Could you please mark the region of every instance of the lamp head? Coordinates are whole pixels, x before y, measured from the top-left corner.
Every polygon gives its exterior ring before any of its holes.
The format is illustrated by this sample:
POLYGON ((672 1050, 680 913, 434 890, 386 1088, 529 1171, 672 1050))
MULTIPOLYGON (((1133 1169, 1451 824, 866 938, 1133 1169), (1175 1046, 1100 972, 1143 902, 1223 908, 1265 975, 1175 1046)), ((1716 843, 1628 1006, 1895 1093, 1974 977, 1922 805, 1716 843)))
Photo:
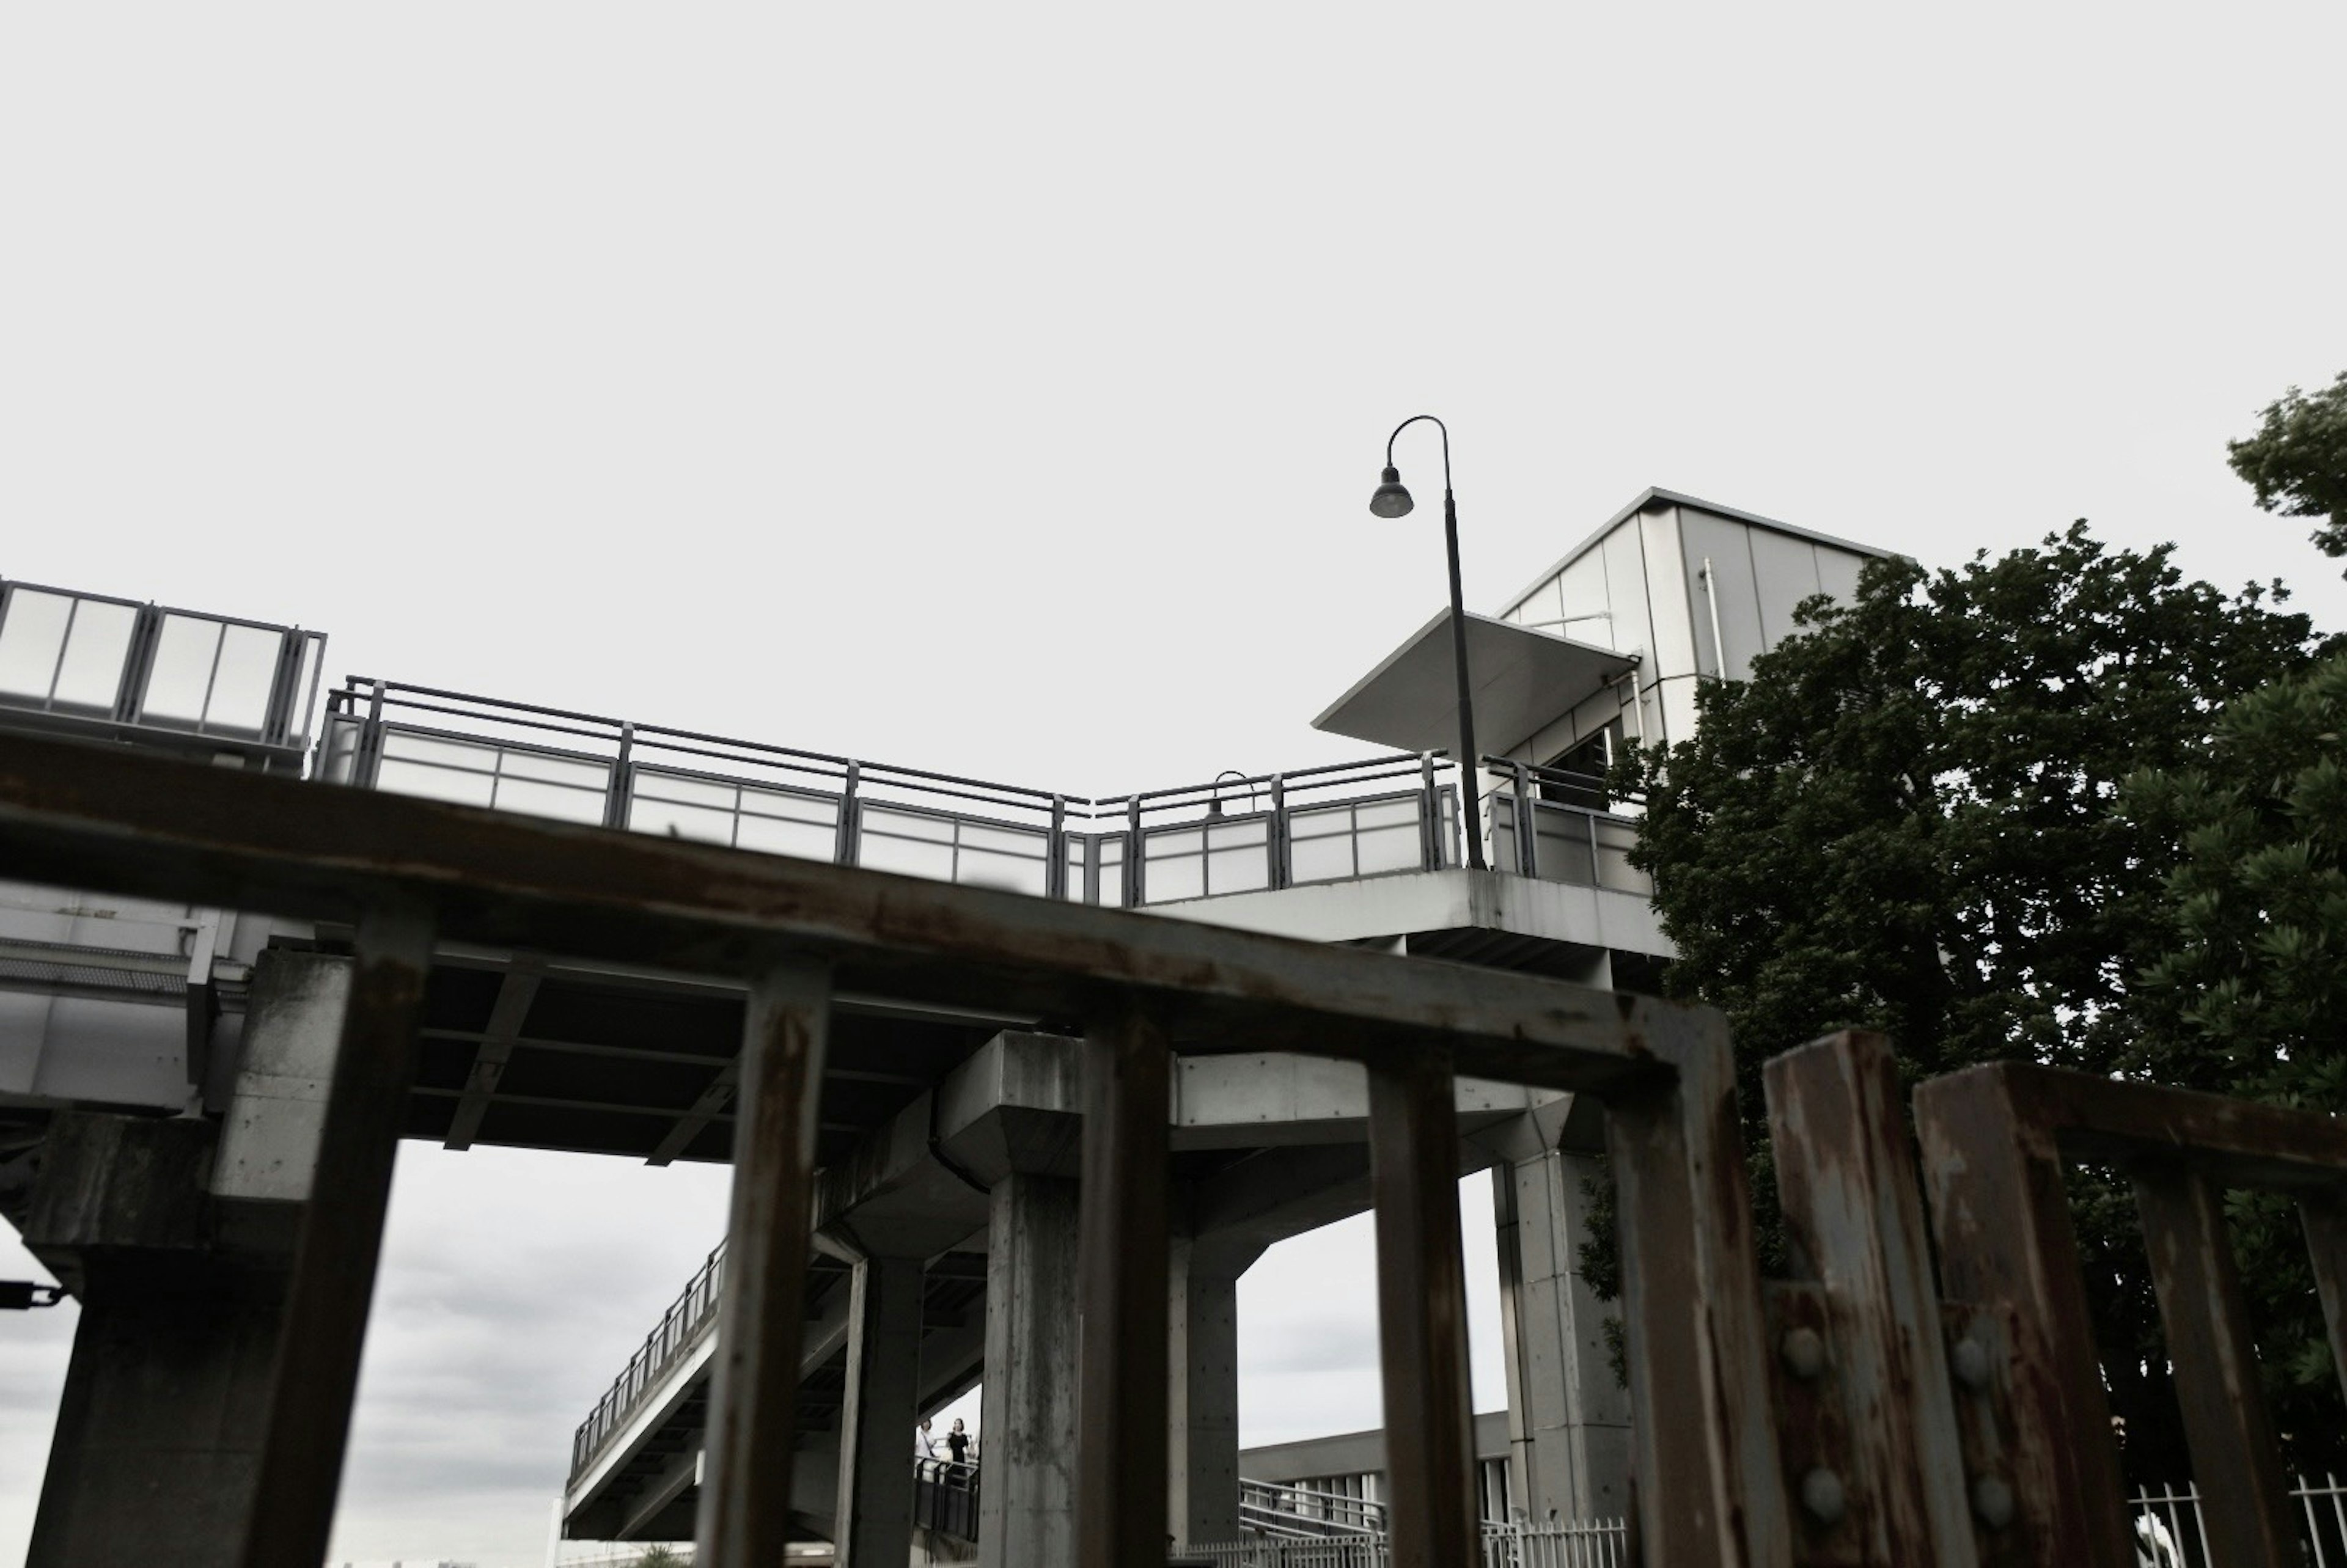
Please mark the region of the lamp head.
POLYGON ((1403 517, 1413 509, 1414 502, 1409 491, 1400 482, 1398 468, 1388 466, 1382 470, 1382 481, 1373 494, 1369 506, 1372 514, 1379 518, 1393 518, 1403 517))

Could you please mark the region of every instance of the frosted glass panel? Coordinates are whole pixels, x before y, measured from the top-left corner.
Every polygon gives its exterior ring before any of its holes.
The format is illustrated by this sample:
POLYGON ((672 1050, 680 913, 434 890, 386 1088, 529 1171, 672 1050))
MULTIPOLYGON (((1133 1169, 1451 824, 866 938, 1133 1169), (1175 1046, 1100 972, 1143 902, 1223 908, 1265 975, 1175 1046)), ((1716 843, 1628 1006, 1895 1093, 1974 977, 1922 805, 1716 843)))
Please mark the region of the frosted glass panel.
POLYGON ((164 618, 141 709, 144 717, 191 723, 201 723, 222 628, 219 622, 172 614, 164 618))
POLYGON ((491 804, 495 778, 487 773, 463 771, 387 756, 380 764, 376 787, 390 792, 485 807, 491 804))
POLYGON ((508 776, 499 780, 493 804, 499 809, 577 822, 600 823, 604 816, 605 793, 600 787, 590 791, 508 776))
POLYGON ((957 880, 965 885, 1025 893, 1040 897, 1046 890, 1046 864, 1040 859, 963 848, 957 880))
POLYGON ((1198 856, 1188 856, 1162 859, 1153 855, 1145 864, 1145 901, 1152 904, 1204 897, 1203 867, 1198 856))
POLYGON ((951 880, 953 868, 953 852, 951 845, 891 836, 876 831, 871 817, 867 815, 858 845, 858 864, 867 868, 941 880, 951 880))
POLYGON ((258 735, 263 731, 282 634, 251 627, 231 625, 224 629, 209 704, 203 718, 207 728, 258 735))
POLYGON ((53 699, 55 704, 110 712, 114 706, 138 614, 133 607, 84 600, 78 604, 66 644, 53 699))
POLYGON ((738 822, 737 847, 827 861, 834 857, 836 848, 836 828, 833 822, 816 823, 792 821, 745 814, 738 822))
POLYGON ((628 823, 631 830, 655 835, 725 845, 731 845, 735 817, 731 811, 688 805, 638 796, 631 804, 628 823))
POLYGON ((73 602, 63 596, 17 589, 7 597, 5 622, 0 624, 0 692, 46 701, 56 671, 73 602))

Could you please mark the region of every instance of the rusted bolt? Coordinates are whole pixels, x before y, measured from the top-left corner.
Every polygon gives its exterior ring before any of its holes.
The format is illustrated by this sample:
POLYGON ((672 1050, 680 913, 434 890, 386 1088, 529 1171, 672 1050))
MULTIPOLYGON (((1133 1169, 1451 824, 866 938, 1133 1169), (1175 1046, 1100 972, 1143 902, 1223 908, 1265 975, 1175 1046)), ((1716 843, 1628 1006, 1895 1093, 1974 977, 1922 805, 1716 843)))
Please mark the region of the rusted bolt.
POLYGON ((1840 1522, 1846 1512, 1845 1489, 1840 1477, 1829 1468, 1818 1467, 1809 1471, 1802 1479, 1800 1490, 1802 1504, 1810 1516, 1821 1524, 1831 1525, 1840 1522))
POLYGON ((1825 1356, 1822 1339, 1816 1330, 1802 1326, 1786 1333, 1781 1345, 1781 1353, 1785 1365, 1793 1375, 1805 1380, 1816 1378, 1823 1370, 1825 1356))
POLYGON ((1990 1375, 1989 1353, 1976 1339, 1966 1338, 1958 1342, 1952 1352, 1952 1370, 1957 1380, 1968 1388, 1977 1390, 1987 1387, 1990 1375))
POLYGON ((2009 1523, 2014 1515, 2015 1501, 2012 1488, 2006 1481, 1997 1476, 1983 1476, 1977 1481, 1973 1488, 1972 1503, 1976 1516, 1990 1528, 2001 1528, 2009 1523))

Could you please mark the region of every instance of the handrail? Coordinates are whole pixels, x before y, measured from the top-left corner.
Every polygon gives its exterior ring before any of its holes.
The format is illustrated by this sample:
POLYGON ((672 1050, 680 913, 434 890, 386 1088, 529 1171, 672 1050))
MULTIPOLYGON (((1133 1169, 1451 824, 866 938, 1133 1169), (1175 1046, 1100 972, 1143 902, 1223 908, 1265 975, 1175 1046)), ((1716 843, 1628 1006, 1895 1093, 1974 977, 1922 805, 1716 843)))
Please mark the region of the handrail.
MULTIPOLYGON (((1225 770, 1214 780, 1102 797, 1052 791, 356 675, 330 693, 319 740, 318 775, 333 780, 968 882, 979 882, 1074 902, 1146 906, 1458 865, 1457 768, 1441 752, 1394 753, 1262 774, 1225 770), (1245 813, 1227 811, 1237 788, 1249 792, 1245 813)), ((1488 793, 1485 820, 1471 825, 1502 871, 1644 894, 1649 887, 1619 852, 1635 830, 1629 819, 1549 794, 1604 801, 1604 780, 1567 770, 1484 756, 1480 767, 1517 781, 1515 807, 1504 789, 1488 793), (1542 866, 1536 841, 1558 835, 1577 847, 1542 866), (1511 851, 1518 815, 1546 825, 1511 851)))

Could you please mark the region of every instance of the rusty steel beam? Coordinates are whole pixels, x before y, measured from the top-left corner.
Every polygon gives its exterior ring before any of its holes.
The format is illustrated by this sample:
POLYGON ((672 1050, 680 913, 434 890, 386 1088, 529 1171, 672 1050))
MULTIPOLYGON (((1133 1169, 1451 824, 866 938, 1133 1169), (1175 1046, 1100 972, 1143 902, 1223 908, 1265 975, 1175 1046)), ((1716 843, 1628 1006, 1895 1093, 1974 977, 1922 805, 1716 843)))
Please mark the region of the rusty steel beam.
POLYGON ((1075 1509, 1076 1562, 1081 1568, 1119 1568, 1163 1560, 1165 1542, 1168 1433, 1168 1137, 1172 1059, 1163 1025, 1143 1009, 1117 1009, 1088 1026, 1083 1049, 1084 1090, 1077 1301, 1081 1327, 1075 1509))
POLYGON ((2137 1157, 2189 1153, 2196 1167, 2223 1186, 2286 1191, 2341 1189, 2347 1168, 2347 1120, 2224 1096, 2020 1063, 2000 1063, 1965 1071, 1998 1076, 2009 1085, 2008 1096, 2035 1125, 2053 1132, 2065 1156, 2124 1163, 2137 1157))
POLYGON ((1374 1202, 1391 1568, 1467 1568, 1480 1561, 1458 1180, 1459 1156, 1455 1082, 1449 1052, 1431 1041, 1412 1058, 1372 1067, 1368 1072, 1371 1181, 1374 1202))
POLYGON ((1629 1018, 1641 1048, 1677 1069, 1675 1079, 1605 1096, 1610 1166, 1615 1183, 1624 1286, 1638 1530, 1647 1562, 1676 1568, 1789 1568, 1793 1548, 1767 1376, 1768 1346, 1736 1097, 1734 1063, 1724 1020, 1710 1009, 1676 1009, 1637 999, 1629 1018))
POLYGON ((2302 1226, 2307 1238, 2315 1280, 2325 1316, 2335 1373, 2341 1381, 2342 1395, 2347 1397, 2347 1194, 2321 1194, 2302 1197, 2299 1204, 2302 1226))
POLYGON ((706 1431, 706 1466, 698 1502, 696 1561, 712 1568, 770 1568, 782 1562, 789 1537, 789 1488, 805 1298, 819 1084, 828 1034, 829 976, 821 964, 793 957, 770 963, 753 980, 744 1025, 729 1225, 706 1431))
POLYGON ((1951 1298, 2010 1309, 2011 1360, 2004 1369, 2010 1412, 2015 1512, 2010 1529, 2019 1553, 2005 1558, 2045 1568, 2135 1568, 2136 1562, 2080 1260, 2054 1133, 2015 1099, 2020 1075, 1982 1067, 1928 1081, 1912 1096, 1944 1291, 1951 1298))
POLYGON ((1842 1308, 1835 1339, 1829 1347, 1856 1475, 1840 1480, 1864 1497, 1850 1512, 1863 1523, 1866 1562, 1970 1564, 1977 1560, 1964 1459, 1954 1412, 1945 1337, 1896 1062, 1888 1040, 1871 1033, 1843 1032, 1772 1059, 1763 1068, 1777 1174, 1788 1235, 1801 1272, 1825 1285, 1842 1308))
POLYGON ((395 1158, 418 1050, 415 1030, 430 961, 434 927, 422 912, 395 906, 366 912, 358 921, 352 977, 313 1170, 288 1286, 242 1562, 249 1568, 321 1563, 327 1553, 395 1158))
POLYGON ((453 1151, 468 1150, 475 1140, 542 981, 544 967, 540 961, 518 956, 505 971, 486 1027, 477 1045, 474 1061, 444 1142, 444 1147, 453 1151))
POLYGON ((2131 1172, 2201 1505, 2202 1522, 2213 1568, 2283 1568, 2300 1562, 2299 1538, 2233 1253, 2224 1222, 2222 1188, 2178 1160, 2140 1162, 2131 1172))
POLYGON ((0 735, 0 859, 26 879, 337 921, 385 900, 412 900, 433 911, 451 940, 657 967, 741 974, 753 953, 778 942, 832 958, 838 988, 1058 1020, 1081 1019, 1104 987, 1152 994, 1177 1046, 1190 1052, 1293 1049, 1368 1061, 1409 1051, 1429 1034, 1450 1035, 1462 1074, 1543 1087, 1594 1090, 1652 1073, 1611 995, 1553 981, 846 867, 195 765, 127 750, 0 735))

